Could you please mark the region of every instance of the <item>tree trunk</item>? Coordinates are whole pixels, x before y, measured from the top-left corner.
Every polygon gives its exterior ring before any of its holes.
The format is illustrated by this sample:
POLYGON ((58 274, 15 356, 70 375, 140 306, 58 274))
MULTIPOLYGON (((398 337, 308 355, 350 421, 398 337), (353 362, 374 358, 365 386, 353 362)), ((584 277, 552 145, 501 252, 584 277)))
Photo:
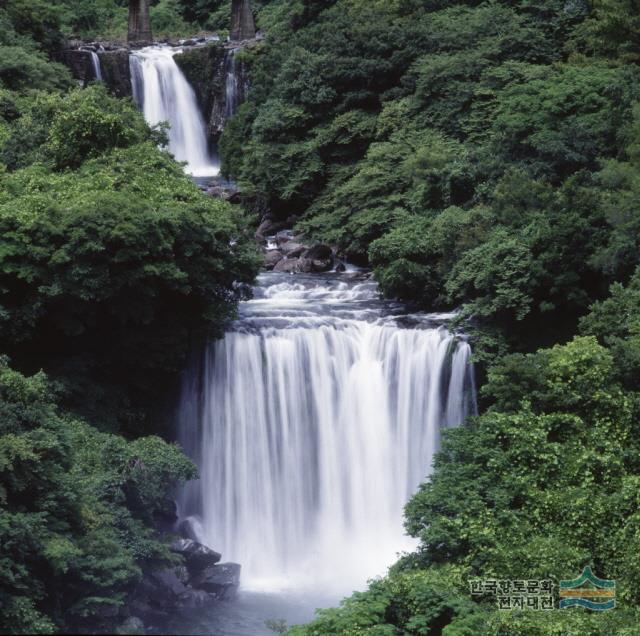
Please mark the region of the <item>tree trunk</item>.
POLYGON ((250 0, 232 0, 231 39, 235 41, 245 40, 254 38, 256 34, 256 30, 255 23, 250 4, 250 0))
POLYGON ((129 0, 129 13, 128 36, 128 42, 138 44, 151 44, 153 40, 152 37, 149 10, 149 0, 129 0))

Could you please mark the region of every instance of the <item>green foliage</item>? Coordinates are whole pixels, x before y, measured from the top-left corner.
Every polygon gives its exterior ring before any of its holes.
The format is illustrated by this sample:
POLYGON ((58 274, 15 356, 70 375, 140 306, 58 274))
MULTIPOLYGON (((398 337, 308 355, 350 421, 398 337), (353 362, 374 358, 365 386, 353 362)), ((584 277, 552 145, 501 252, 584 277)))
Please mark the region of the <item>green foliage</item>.
MULTIPOLYGON (((32 26, 25 17, 25 23, 18 22, 18 27, 22 26, 25 32, 19 32, 12 19, 11 9, 17 10, 28 7, 28 3, 20 2, 16 7, 12 2, 6 8, 0 8, 0 88, 6 88, 15 91, 23 91, 30 89, 54 90, 70 86, 71 78, 68 70, 61 65, 50 63, 35 41, 28 35, 28 29, 32 26)), ((43 39, 48 38, 46 30, 42 34, 43 39)), ((52 36, 55 41, 60 36, 56 30, 57 35, 52 36)), ((49 14, 44 10, 43 17, 49 14)))
POLYGON ((150 131, 140 113, 127 101, 110 97, 100 84, 62 94, 41 91, 23 95, 3 91, 0 160, 8 168, 0 172, 0 349, 24 369, 45 368, 64 384, 64 403, 89 417, 94 424, 113 429, 124 427, 130 434, 153 430, 150 409, 163 409, 157 393, 169 395, 176 373, 181 369, 191 343, 220 333, 243 291, 239 283, 251 281, 257 269, 258 259, 242 229, 241 217, 228 205, 204 196, 168 154, 155 148, 163 139, 162 131, 150 131))
POLYGON ((99 155, 114 148, 130 146, 148 139, 149 133, 146 125, 135 109, 124 107, 120 101, 108 96, 104 87, 95 85, 86 90, 71 92, 60 101, 50 125, 45 152, 52 157, 56 168, 77 167, 85 160, 99 155))
POLYGON ((76 630, 99 625, 91 618, 102 608, 121 605, 126 592, 140 577, 141 567, 168 559, 167 547, 156 539, 146 523, 161 505, 167 493, 179 482, 193 477, 195 468, 176 447, 154 437, 127 442, 121 437, 97 433, 92 427, 59 411, 50 384, 42 373, 28 378, 11 369, 4 358, 0 363, 0 558, 2 564, 0 580, 0 619, 7 633, 52 633, 58 630, 76 630))
POLYGON ((205 197, 169 154, 157 148, 164 140, 163 130, 150 130, 129 101, 115 99, 101 86, 61 92, 71 84, 68 72, 48 61, 44 51, 58 45, 61 30, 73 24, 92 30, 113 13, 106 2, 31 3, 11 0, 0 9, 0 419, 0 623, 5 633, 108 633, 114 628, 107 617, 118 613, 146 570, 164 567, 175 560, 153 526, 154 516, 167 509, 167 496, 184 480, 195 478, 195 468, 178 447, 157 436, 166 432, 167 402, 191 345, 221 332, 257 268, 257 257, 242 228, 242 216, 228 204, 205 197))
POLYGON ((182 14, 182 7, 179 0, 161 0, 151 8, 150 15, 152 30, 155 38, 159 37, 177 35, 188 35, 193 27, 184 21, 182 14))
POLYGON ((531 355, 509 355, 491 369, 484 392, 494 405, 467 426, 447 431, 430 479, 406 506, 406 530, 422 542, 418 552, 394 565, 388 577, 371 585, 368 591, 345 601, 340 609, 320 612, 315 622, 289 632, 297 636, 335 634, 397 634, 490 635, 623 634, 637 634, 638 607, 637 496, 640 471, 636 398, 621 389, 613 355, 592 337, 584 337, 531 355), (602 577, 616 579, 619 610, 588 615, 580 612, 497 612, 492 597, 473 603, 468 592, 469 578, 567 579, 590 563, 602 577))
POLYGON ((527 70, 522 82, 506 87, 498 96, 493 127, 494 142, 490 150, 499 154, 505 162, 525 162, 533 174, 546 176, 558 181, 582 168, 595 168, 597 159, 616 155, 621 145, 618 138, 623 126, 629 120, 632 103, 638 99, 636 68, 613 69, 593 64, 585 67, 533 67, 527 70))
POLYGON ((635 390, 640 389, 640 270, 632 278, 626 287, 619 283, 614 284, 611 288, 609 297, 593 305, 590 313, 581 320, 580 325, 582 333, 596 335, 599 341, 610 348, 616 360, 616 365, 622 380, 626 386, 635 390))
POLYGON ((626 2, 596 2, 592 12, 581 2, 409 2, 379 3, 339 0, 325 3, 269 3, 257 12, 260 24, 269 30, 269 39, 250 54, 251 91, 249 99, 224 132, 220 145, 225 173, 240 181, 255 212, 302 217, 297 227, 315 239, 333 244, 348 260, 373 265, 384 292, 433 310, 461 307, 484 332, 523 350, 568 338, 591 303, 603 297, 612 280, 629 278, 637 265, 637 137, 638 67, 626 63, 639 35, 634 19, 626 20, 623 32, 613 39, 613 29, 633 8, 626 2), (541 320, 558 325, 553 334, 530 328, 541 320), (611 48, 605 46, 603 33, 611 33, 611 48), (454 229, 443 228, 455 216, 454 229))
MULTIPOLYGON (((78 171, 55 174, 38 165, 1 176, 4 195, 0 195, 0 282, 0 340, 2 348, 25 362, 48 351, 47 369, 55 367, 64 375, 94 378, 94 372, 106 383, 124 384, 131 395, 150 396, 157 392, 159 379, 180 369, 191 338, 219 333, 234 308, 236 281, 251 281, 258 263, 250 246, 240 239, 239 223, 226 204, 204 197, 169 157, 147 142, 85 162, 78 171), (71 351, 79 352, 76 361, 71 351)), ((85 390, 84 381, 69 388, 80 398, 85 390)))

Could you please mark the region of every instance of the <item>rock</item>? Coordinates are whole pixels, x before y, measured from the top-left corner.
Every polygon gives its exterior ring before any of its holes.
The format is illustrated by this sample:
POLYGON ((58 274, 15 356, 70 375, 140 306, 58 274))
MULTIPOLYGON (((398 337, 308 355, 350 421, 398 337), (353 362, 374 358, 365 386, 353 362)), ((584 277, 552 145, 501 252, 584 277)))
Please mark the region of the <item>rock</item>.
POLYGON ((129 50, 125 49, 121 49, 114 51, 108 51, 100 55, 100 60, 102 71, 104 81, 111 93, 118 97, 128 97, 132 96, 131 76, 129 58, 129 50))
POLYGON ((181 521, 177 527, 177 531, 183 538, 192 540, 197 541, 198 537, 194 529, 192 521, 188 518, 181 521))
POLYGON ((81 50, 78 48, 74 48, 53 52, 53 59, 58 62, 67 66, 71 72, 72 76, 80 82, 85 85, 94 78, 93 69, 90 52, 86 50, 81 50))
POLYGON ((278 221, 274 219, 269 215, 262 218, 263 219, 255 234, 255 238, 260 241, 264 241, 267 236, 271 236, 277 234, 280 230, 285 229, 286 223, 282 221, 278 221))
POLYGON ((226 599, 233 598, 237 591, 240 581, 241 565, 234 563, 226 563, 212 566, 206 569, 196 577, 191 580, 191 585, 194 587, 216 595, 220 599, 226 599))
POLYGON ((335 267, 336 271, 341 273, 346 271, 346 267, 344 263, 343 262, 339 262, 335 267))
POLYGON ((116 634, 124 636, 131 636, 144 635, 146 632, 144 622, 136 616, 131 616, 124 621, 120 626, 116 628, 116 634))
POLYGON ((292 258, 298 257, 309 250, 306 246, 305 246, 292 240, 285 243, 280 246, 280 250, 286 257, 292 258))
POLYGON ((188 568, 185 566, 178 566, 172 569, 176 575, 178 579, 183 585, 187 586, 190 578, 190 574, 188 568))
POLYGON ((289 273, 294 273, 298 271, 299 259, 295 258, 289 259, 283 259, 278 262, 275 266, 273 270, 274 272, 289 273))
POLYGON ((317 244, 310 248, 304 253, 304 257, 313 260, 324 260, 333 259, 333 251, 330 246, 322 244, 317 244))
POLYGON ((310 259, 302 258, 302 257, 298 259, 296 271, 300 273, 309 273, 313 272, 313 261, 310 259))
POLYGON ((276 234, 275 239, 276 245, 280 246, 287 242, 291 241, 293 238, 293 232, 290 230, 282 230, 276 234))
POLYGON ((331 270, 334 262, 333 251, 330 246, 322 244, 317 244, 301 254, 301 260, 305 260, 305 271, 316 272, 325 272, 331 270))
POLYGON ((179 606, 183 611, 187 610, 196 610, 204 608, 208 606, 216 600, 216 596, 209 593, 203 590, 198 590, 189 588, 185 593, 180 596, 179 602, 179 606))
POLYGON ((266 253, 264 257, 264 267, 268 270, 272 270, 284 257, 280 251, 276 250, 271 250, 266 253))
POLYGON ((312 261, 312 271, 320 273, 330 271, 333 269, 333 259, 327 260, 322 260, 316 259, 312 261))
POLYGON ((217 183, 207 188, 205 193, 214 198, 218 198, 234 203, 240 201, 240 193, 238 189, 235 185, 222 183, 217 183))
POLYGON ((170 548, 172 552, 182 555, 185 560, 186 565, 190 572, 202 570, 219 562, 221 558, 221 554, 197 542, 190 539, 179 539, 172 544, 170 548))
POLYGON ((156 571, 152 572, 148 577, 156 589, 158 595, 168 601, 174 602, 176 598, 187 591, 187 587, 180 580, 175 572, 171 568, 166 570, 156 571))

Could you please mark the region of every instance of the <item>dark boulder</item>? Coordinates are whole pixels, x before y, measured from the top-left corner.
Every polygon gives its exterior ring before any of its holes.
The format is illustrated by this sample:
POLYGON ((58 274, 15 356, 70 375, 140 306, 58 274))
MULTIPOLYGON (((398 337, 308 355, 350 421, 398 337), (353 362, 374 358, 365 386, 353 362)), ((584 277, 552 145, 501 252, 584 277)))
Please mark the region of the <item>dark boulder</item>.
POLYGON ((190 572, 196 572, 218 563, 221 558, 221 554, 197 542, 190 539, 179 539, 171 545, 171 551, 182 556, 184 558, 186 565, 190 572))
POLYGON ((289 241, 281 245, 280 249, 283 254, 289 258, 295 258, 300 256, 307 251, 308 251, 307 247, 301 244, 294 241, 289 241))
POLYGON ((318 272, 325 272, 330 270, 333 268, 334 260, 333 251, 330 246, 322 244, 317 244, 301 254, 301 260, 305 261, 305 271, 318 272))
POLYGON ((188 518, 181 521, 177 526, 177 533, 182 537, 186 539, 190 539, 197 542, 198 537, 194 529, 192 521, 188 518))
POLYGON ((292 230, 286 229, 288 230, 283 230, 277 233, 275 237, 275 241, 278 246, 280 246, 294 239, 294 234, 292 230))
POLYGON ((199 610, 207 607, 216 600, 216 596, 205 591, 189 588, 185 593, 180 596, 178 604, 179 608, 183 613, 195 610, 199 610))
POLYGON ((175 603, 180 595, 187 591, 187 587, 180 579, 175 571, 171 569, 156 571, 149 574, 148 578, 155 589, 154 600, 163 599, 167 602, 175 603))
POLYGON ((323 244, 317 244, 310 248, 304 253, 304 257, 313 260, 324 260, 333 259, 333 251, 331 247, 327 245, 323 244))
POLYGON ((220 599, 228 599, 233 597, 237 592, 240 582, 241 565, 234 563, 225 563, 209 567, 195 577, 191 579, 191 585, 195 588, 214 594, 220 599))
POLYGON ((133 636, 146 634, 146 631, 144 623, 141 619, 136 616, 130 616, 116 629, 116 633, 123 636, 133 636))
POLYGON ((265 269, 270 270, 274 269, 275 266, 284 258, 282 253, 276 250, 271 250, 266 253, 264 257, 264 265, 265 269))
POLYGON ((275 266, 273 271, 283 273, 294 273, 298 271, 299 259, 295 258, 288 259, 283 259, 278 262, 275 266))
POLYGON ((255 234, 255 238, 260 241, 265 241, 267 236, 271 236, 286 228, 286 223, 283 221, 279 221, 275 219, 270 215, 266 215, 262 220, 255 234))

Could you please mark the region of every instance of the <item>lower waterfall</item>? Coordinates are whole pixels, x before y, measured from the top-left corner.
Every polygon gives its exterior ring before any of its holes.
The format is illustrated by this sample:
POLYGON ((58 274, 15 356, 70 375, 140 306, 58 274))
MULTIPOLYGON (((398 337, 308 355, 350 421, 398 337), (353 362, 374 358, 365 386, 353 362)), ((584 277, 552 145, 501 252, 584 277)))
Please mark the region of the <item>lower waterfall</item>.
POLYGON ((164 121, 169 123, 169 150, 177 160, 187 162, 186 171, 194 177, 216 176, 219 172, 219 165, 209 151, 204 119, 199 109, 195 93, 173 58, 180 50, 164 46, 152 46, 133 52, 130 57, 130 65, 133 97, 150 125, 155 125, 164 121))
POLYGON ((186 486, 179 501, 180 515, 189 521, 198 540, 222 552, 225 560, 243 564, 243 585, 251 589, 277 588, 318 589, 343 594, 363 587, 369 577, 383 574, 399 552, 415 547, 403 531, 403 505, 428 474, 434 451, 438 450, 441 428, 459 425, 475 408, 475 391, 469 344, 443 327, 444 315, 405 314, 401 306, 379 300, 375 282, 360 275, 293 276, 273 273, 261 275, 254 299, 241 304, 239 318, 223 339, 208 346, 202 361, 185 376, 179 419, 180 442, 199 466, 200 479, 186 486))

